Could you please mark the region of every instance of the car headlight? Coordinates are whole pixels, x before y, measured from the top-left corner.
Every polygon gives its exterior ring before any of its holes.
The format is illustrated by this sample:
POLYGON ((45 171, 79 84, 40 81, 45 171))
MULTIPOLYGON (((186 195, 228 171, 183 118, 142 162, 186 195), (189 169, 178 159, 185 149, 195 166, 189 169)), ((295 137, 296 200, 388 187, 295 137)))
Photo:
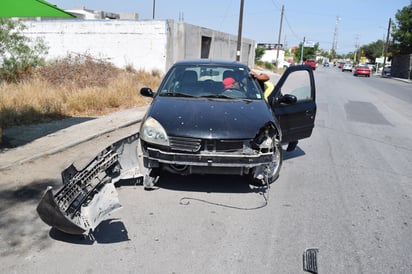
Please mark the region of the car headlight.
POLYGON ((140 138, 146 142, 165 146, 169 146, 169 140, 166 132, 159 122, 150 116, 148 119, 146 119, 142 126, 140 130, 140 138))

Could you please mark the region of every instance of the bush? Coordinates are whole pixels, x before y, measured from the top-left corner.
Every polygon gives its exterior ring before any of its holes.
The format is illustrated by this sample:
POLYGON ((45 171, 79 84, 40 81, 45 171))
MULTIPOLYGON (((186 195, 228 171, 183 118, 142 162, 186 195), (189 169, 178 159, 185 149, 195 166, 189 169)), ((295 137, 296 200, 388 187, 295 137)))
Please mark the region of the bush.
POLYGON ((17 82, 22 80, 31 76, 33 69, 44 63, 44 59, 43 56, 47 53, 47 49, 43 41, 39 39, 32 41, 28 38, 22 35, 21 33, 26 27, 22 22, 4 18, 0 18, 0 53, 1 57, 0 62, 1 65, 0 70, 0 82, 4 81, 9 82, 17 82))
MULTIPOLYGON (((88 87, 104 87, 108 85, 109 81, 116 77, 121 70, 115 67, 112 63, 99 59, 94 58, 89 55, 71 54, 62 59, 58 59, 50 62, 36 70, 36 76, 48 82, 56 87, 64 87, 71 90, 82 89, 88 87)), ((131 70, 131 68, 127 68, 127 70, 131 70)))

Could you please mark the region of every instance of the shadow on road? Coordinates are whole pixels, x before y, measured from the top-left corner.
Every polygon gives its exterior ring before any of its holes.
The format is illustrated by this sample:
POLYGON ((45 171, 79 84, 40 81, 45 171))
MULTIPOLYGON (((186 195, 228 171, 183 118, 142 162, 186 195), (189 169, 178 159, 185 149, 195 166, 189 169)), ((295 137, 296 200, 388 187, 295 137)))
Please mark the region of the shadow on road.
POLYGON ((102 221, 91 234, 87 236, 79 235, 71 235, 60 231, 54 228, 51 228, 49 234, 52 239, 63 242, 82 245, 91 245, 95 243, 105 244, 110 243, 117 243, 127 241, 129 241, 128 232, 124 225, 120 220, 114 219, 109 219, 102 221))
POLYGON ((305 153, 298 145, 295 149, 295 150, 288 152, 285 149, 283 152, 283 159, 284 161, 295 158, 300 157, 306 154, 305 153))
POLYGON ((190 192, 219 193, 247 193, 256 192, 256 188, 252 187, 250 184, 252 183, 251 179, 247 176, 219 175, 193 175, 183 176, 171 174, 160 176, 156 186, 160 188, 177 191, 190 192))
POLYGON ((94 119, 93 117, 75 117, 44 123, 35 124, 19 126, 3 129, 2 143, 0 145, 0 150, 7 148, 12 148, 24 145, 33 141, 37 139, 53 133, 58 131, 72 126, 78 124, 94 119))

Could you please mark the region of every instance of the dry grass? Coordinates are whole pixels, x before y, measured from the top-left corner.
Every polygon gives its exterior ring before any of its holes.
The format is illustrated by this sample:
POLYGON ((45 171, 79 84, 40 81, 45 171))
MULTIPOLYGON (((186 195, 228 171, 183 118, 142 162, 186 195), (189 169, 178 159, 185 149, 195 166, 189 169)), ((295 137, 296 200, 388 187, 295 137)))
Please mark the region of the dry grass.
POLYGON ((48 121, 73 116, 98 116, 122 109, 145 105, 149 102, 139 94, 140 88, 144 86, 156 89, 161 80, 161 74, 157 72, 134 71, 129 68, 124 70, 118 69, 107 63, 87 58, 73 60, 68 58, 59 62, 55 62, 44 67, 37 71, 33 77, 17 84, 0 83, 0 126, 5 128, 17 125, 48 121))

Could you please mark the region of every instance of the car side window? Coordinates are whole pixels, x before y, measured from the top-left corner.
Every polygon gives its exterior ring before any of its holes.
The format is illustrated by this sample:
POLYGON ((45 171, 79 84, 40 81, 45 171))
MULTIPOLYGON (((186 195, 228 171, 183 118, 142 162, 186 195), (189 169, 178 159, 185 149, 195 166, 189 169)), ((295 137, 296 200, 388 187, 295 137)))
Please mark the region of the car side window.
POLYGON ((298 102, 302 101, 313 100, 313 97, 311 91, 310 80, 310 76, 308 71, 304 70, 300 71, 296 71, 292 73, 289 75, 287 80, 282 87, 281 92, 282 95, 289 94, 296 96, 298 102))

